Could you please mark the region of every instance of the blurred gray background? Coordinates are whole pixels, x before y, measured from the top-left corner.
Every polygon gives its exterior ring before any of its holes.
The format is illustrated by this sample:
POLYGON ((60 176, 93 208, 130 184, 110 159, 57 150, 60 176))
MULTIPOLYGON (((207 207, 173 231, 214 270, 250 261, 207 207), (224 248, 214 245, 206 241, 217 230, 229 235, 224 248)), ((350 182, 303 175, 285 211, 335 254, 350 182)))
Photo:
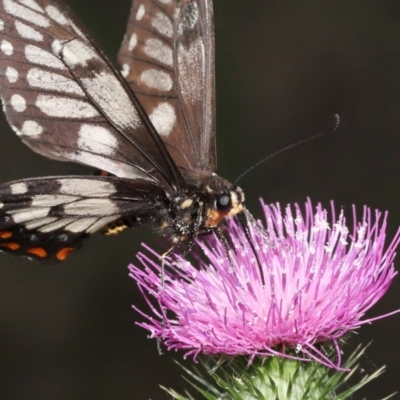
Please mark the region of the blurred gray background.
MULTIPOLYGON (((231 180, 261 158, 285 146, 329 127, 336 112, 341 116, 341 127, 336 133, 281 155, 249 174, 241 183, 246 192, 248 209, 260 216, 258 199, 261 195, 266 202, 303 203, 307 196, 328 206, 332 198, 338 207, 350 210, 352 203, 390 211, 388 236, 392 237, 400 222, 400 2, 396 0, 346 0, 281 2, 260 0, 215 0, 218 150, 219 174, 231 180)), ((141 319, 131 309, 131 304, 143 304, 135 283, 128 278, 127 265, 133 261, 142 241, 155 245, 155 235, 147 231, 129 231, 111 239, 97 235, 63 264, 51 268, 27 261, 0 255, 0 400, 94 399, 98 400, 167 399, 157 384, 182 389, 181 372, 168 355, 159 356, 154 341, 147 339, 147 332, 137 327, 134 322, 141 319)), ((347 355, 357 342, 367 343, 374 340, 361 366, 369 373, 382 364, 387 364, 387 373, 354 398, 378 399, 399 389, 399 340, 400 314, 361 328, 345 349, 347 355)), ((32 176, 92 173, 90 169, 82 166, 51 161, 36 155, 21 143, 1 115, 0 156, 0 182, 32 176)), ((123 36, 131 0, 68 0, 71 6, 114 60, 123 36)), ((367 316, 374 316, 400 308, 400 279, 397 278, 387 295, 367 316)), ((173 353, 174 359, 181 360, 181 354, 173 353)))

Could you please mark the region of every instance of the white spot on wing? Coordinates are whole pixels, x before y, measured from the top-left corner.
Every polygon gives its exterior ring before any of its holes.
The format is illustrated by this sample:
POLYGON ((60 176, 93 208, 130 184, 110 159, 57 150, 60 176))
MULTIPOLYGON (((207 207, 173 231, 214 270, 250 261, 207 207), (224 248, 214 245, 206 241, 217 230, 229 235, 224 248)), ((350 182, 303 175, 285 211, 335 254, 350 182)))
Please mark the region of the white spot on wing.
POLYGON ((123 128, 135 128, 140 124, 140 120, 138 114, 126 92, 118 80, 113 74, 106 72, 99 73, 94 73, 94 78, 82 78, 82 82, 88 94, 92 97, 94 101, 102 110, 105 115, 115 124, 123 128))
POLYGON ((136 47, 137 43, 137 37, 136 33, 133 33, 130 38, 128 46, 128 50, 131 51, 136 47))
POLYGON ((53 52, 56 56, 59 56, 61 50, 63 45, 61 41, 57 39, 56 39, 51 43, 51 47, 53 52))
POLYGON ((103 127, 94 125, 87 124, 83 124, 80 129, 78 135, 79 133, 78 144, 79 148, 94 153, 109 155, 113 154, 116 147, 118 143, 116 139, 110 131, 103 127))
POLYGON ((25 24, 19 21, 15 21, 15 26, 18 32, 22 38, 25 38, 30 40, 39 41, 43 41, 44 37, 43 36, 40 32, 25 24))
POLYGON ((67 225, 77 220, 76 219, 71 217, 69 218, 64 218, 48 224, 48 225, 41 227, 43 228, 37 229, 41 232, 46 233, 55 231, 63 228, 67 225))
POLYGON ((34 220, 41 218, 47 217, 50 211, 50 208, 27 208, 17 212, 12 214, 13 218, 13 219, 17 224, 34 220))
POLYGON ((132 179, 141 179, 153 182, 157 182, 157 180, 152 178, 147 175, 143 173, 137 168, 130 164, 104 157, 100 155, 84 151, 75 151, 68 153, 68 160, 92 166, 96 166, 111 173, 115 174, 122 178, 122 177, 132 179))
POLYGON ((158 105, 153 111, 149 117, 157 131, 160 135, 164 136, 168 136, 172 130, 176 120, 176 116, 174 108, 169 103, 165 102, 158 105))
POLYGON ((169 47, 160 40, 158 39, 150 38, 146 40, 144 50, 145 54, 154 59, 166 65, 172 66, 173 60, 172 51, 170 47, 169 47))
POLYGON ((94 59, 99 59, 98 54, 91 48, 80 40, 75 39, 68 42, 62 46, 61 51, 63 58, 68 66, 71 68, 74 68, 79 65, 84 67, 88 66, 87 62, 94 59))
POLYGON ((71 98, 52 95, 48 95, 40 94, 37 98, 35 105, 45 114, 52 117, 71 118, 91 118, 99 115, 97 110, 90 104, 85 101, 83 101, 71 98))
POLYGON ((32 45, 26 45, 25 48, 25 56, 27 60, 31 62, 39 65, 43 65, 47 67, 59 69, 66 69, 66 68, 62 61, 50 53, 36 46, 32 45))
POLYGON ((31 206, 42 207, 53 207, 58 205, 63 204, 69 203, 76 200, 80 198, 81 197, 68 195, 50 194, 46 194, 48 195, 36 195, 32 197, 32 198, 31 206))
POLYGON ((19 0, 19 2, 33 9, 42 13, 44 12, 43 8, 40 6, 39 5, 36 1, 32 0, 19 0))
POLYGON ((105 216, 114 215, 118 213, 119 209, 114 203, 113 201, 107 198, 89 198, 91 199, 86 199, 65 205, 64 208, 64 212, 69 215, 79 216, 98 215, 105 216))
POLYGON ((159 0, 161 3, 166 4, 170 4, 171 2, 171 0, 159 0))
POLYGON ((205 56, 204 53, 204 45, 199 38, 190 44, 189 48, 184 47, 181 43, 178 47, 178 68, 181 79, 180 78, 181 86, 181 92, 183 96, 190 104, 194 104, 200 100, 205 78, 204 63, 205 56))
POLYGON ((0 19, 0 30, 3 30, 4 28, 4 21, 0 19))
POLYGON ((58 219, 57 217, 47 217, 43 218, 31 221, 24 224, 26 229, 30 230, 39 228, 40 227, 44 225, 46 225, 58 219))
POLYGON ((89 228, 87 229, 87 233, 93 233, 97 231, 109 223, 119 218, 121 216, 119 215, 112 215, 114 216, 105 217, 100 219, 96 222, 89 228))
MULTIPOLYGON (((49 19, 44 16, 39 14, 35 11, 15 2, 16 1, 10 0, 3 0, 4 8, 7 13, 16 17, 27 21, 35 25, 45 28, 49 27, 50 23, 49 19)), ((32 0, 22 0, 31 4, 37 4, 32 0)), ((42 9, 38 6, 40 10, 36 10, 39 11, 42 9)), ((31 8, 35 8, 33 5, 31 8)))
POLYGON ((11 67, 7 67, 6 72, 5 70, 5 74, 7 78, 7 79, 10 83, 14 83, 17 82, 18 78, 18 72, 15 68, 11 67))
POLYGON ((19 136, 23 135, 22 134, 20 130, 14 126, 12 125, 10 125, 11 129, 19 136))
POLYGON ((169 74, 163 71, 155 69, 149 69, 142 72, 140 77, 143 83, 144 83, 150 88, 151 88, 163 91, 167 91, 171 90, 173 83, 171 78, 169 74))
POLYGON ((185 6, 183 17, 181 22, 183 25, 180 29, 188 30, 192 30, 196 24, 198 20, 199 16, 199 10, 196 2, 192 1, 185 6))
POLYGON ((18 112, 22 112, 26 110, 26 101, 22 96, 18 94, 15 94, 11 96, 10 101, 11 105, 14 110, 18 112))
POLYGON ((64 179, 59 179, 58 182, 61 185, 59 191, 60 194, 77 195, 81 196, 83 195, 89 197, 106 197, 116 192, 114 185, 111 183, 106 181, 93 179, 70 179, 66 178, 64 179))
POLYGON ((157 12, 154 18, 152 19, 151 23, 152 25, 159 33, 168 37, 172 37, 173 33, 173 26, 171 21, 165 14, 161 12, 157 12))
POLYGON ((74 81, 62 75, 54 73, 44 70, 37 68, 33 68, 29 70, 26 78, 30 86, 46 90, 57 91, 76 94, 83 96, 85 96, 85 94, 78 84, 74 81))
POLYGON ((10 185, 10 189, 12 194, 23 194, 27 192, 28 191, 28 187, 26 183, 20 182, 21 183, 17 183, 10 185))
POLYGON ((68 21, 66 17, 54 6, 50 5, 47 5, 45 9, 47 13, 50 17, 52 19, 56 22, 61 25, 68 25, 68 21))
POLYGON ((34 137, 39 136, 42 132, 43 134, 43 127, 40 125, 35 121, 31 120, 28 120, 23 123, 20 133, 20 135, 22 135, 34 137))
POLYGON ((14 51, 12 44, 8 41, 4 40, 2 40, 0 46, 0 48, 3 53, 7 55, 12 55, 14 51))
POLYGON ((129 75, 130 69, 130 65, 128 64, 124 64, 123 63, 121 72, 122 76, 127 77, 129 75))
POLYGON ((0 202, 0 209, 4 207, 4 203, 0 202))
POLYGON ((85 232, 89 227, 99 219, 96 217, 94 218, 80 218, 78 219, 74 222, 66 226, 65 229, 68 231, 75 233, 85 232))
POLYGON ((136 20, 140 21, 143 17, 145 13, 145 8, 143 4, 138 8, 138 10, 136 14, 136 20))

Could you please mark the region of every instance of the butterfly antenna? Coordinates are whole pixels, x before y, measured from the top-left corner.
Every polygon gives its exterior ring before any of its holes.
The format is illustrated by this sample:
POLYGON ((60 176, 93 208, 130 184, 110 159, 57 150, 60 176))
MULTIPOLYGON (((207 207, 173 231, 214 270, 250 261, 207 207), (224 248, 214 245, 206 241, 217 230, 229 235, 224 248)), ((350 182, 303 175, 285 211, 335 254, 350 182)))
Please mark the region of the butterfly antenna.
POLYGON ((280 154, 299 146, 326 135, 335 132, 339 126, 340 122, 340 118, 338 114, 334 114, 334 124, 329 128, 325 130, 307 138, 301 140, 293 144, 287 146, 277 151, 262 159, 239 175, 239 176, 234 183, 235 186, 243 177, 263 163, 280 154))

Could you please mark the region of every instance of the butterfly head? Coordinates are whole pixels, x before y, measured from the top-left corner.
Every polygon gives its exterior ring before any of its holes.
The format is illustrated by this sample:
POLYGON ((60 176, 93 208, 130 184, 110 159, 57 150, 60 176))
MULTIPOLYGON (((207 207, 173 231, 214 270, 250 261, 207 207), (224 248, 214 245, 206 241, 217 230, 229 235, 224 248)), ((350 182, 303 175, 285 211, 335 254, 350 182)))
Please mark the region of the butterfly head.
POLYGON ((174 242, 179 242, 187 239, 192 240, 196 238, 199 233, 207 233, 217 229, 225 218, 229 218, 238 214, 244 210, 244 194, 241 188, 232 184, 214 173, 210 174, 203 171, 196 171, 196 173, 190 173, 185 175, 185 179, 189 184, 184 193, 174 192, 169 199, 169 206, 164 208, 170 210, 169 214, 161 217, 161 222, 162 230, 170 233, 174 242))
POLYGON ((225 186, 222 190, 216 191, 211 191, 211 195, 205 209, 204 227, 213 229, 218 227, 220 223, 224 218, 228 218, 236 215, 243 211, 244 207, 244 201, 245 199, 243 190, 237 186, 225 186))
POLYGON ((235 188, 217 195, 215 198, 213 206, 206 208, 206 214, 204 224, 205 228, 217 228, 222 220, 227 217, 231 217, 243 211, 244 207, 243 203, 244 201, 244 194, 240 187, 235 187, 235 188))

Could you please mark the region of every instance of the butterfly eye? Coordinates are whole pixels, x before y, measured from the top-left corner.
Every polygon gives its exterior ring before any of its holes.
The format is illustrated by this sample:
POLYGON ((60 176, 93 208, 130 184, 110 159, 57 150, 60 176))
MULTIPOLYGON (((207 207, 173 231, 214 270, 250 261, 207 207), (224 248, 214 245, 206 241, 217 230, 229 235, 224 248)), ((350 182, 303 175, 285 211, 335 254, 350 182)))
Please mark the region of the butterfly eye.
POLYGON ((231 198, 229 195, 225 194, 222 194, 217 197, 216 204, 218 210, 224 212, 229 212, 232 207, 231 198))

